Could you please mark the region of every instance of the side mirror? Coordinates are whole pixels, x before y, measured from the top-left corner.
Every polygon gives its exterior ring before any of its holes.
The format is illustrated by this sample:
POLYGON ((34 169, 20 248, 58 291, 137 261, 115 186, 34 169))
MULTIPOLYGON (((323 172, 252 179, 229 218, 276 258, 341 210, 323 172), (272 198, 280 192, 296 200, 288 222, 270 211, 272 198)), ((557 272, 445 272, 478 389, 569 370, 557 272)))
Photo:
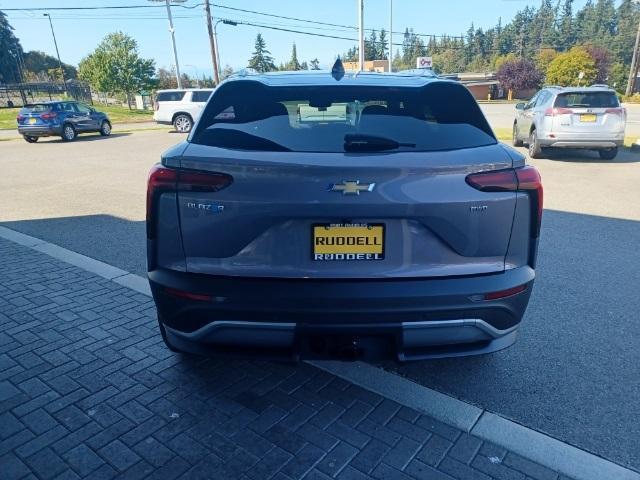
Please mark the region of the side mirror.
POLYGON ((525 106, 525 104, 524 102, 520 102, 516 104, 515 107, 518 110, 524 110, 525 106))

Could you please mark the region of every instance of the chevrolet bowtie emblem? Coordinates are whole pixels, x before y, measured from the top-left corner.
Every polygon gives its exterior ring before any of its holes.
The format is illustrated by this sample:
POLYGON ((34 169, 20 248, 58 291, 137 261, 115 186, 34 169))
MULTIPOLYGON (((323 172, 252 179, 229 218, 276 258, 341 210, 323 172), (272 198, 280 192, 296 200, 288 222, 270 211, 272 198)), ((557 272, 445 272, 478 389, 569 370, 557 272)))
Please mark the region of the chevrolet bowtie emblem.
POLYGON ((357 180, 355 181, 344 181, 340 184, 334 184, 331 186, 330 191, 342 192, 344 196, 345 195, 359 195, 361 191, 364 192, 371 192, 375 187, 375 183, 362 184, 357 180))

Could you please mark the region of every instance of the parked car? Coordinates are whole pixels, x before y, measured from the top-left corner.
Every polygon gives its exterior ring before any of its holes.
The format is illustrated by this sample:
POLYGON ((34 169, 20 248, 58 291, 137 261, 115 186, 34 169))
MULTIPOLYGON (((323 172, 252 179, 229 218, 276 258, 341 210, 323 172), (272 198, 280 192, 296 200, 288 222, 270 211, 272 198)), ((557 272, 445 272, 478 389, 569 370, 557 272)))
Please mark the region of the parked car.
POLYGON ((98 132, 104 136, 110 136, 112 126, 107 114, 98 111, 92 107, 80 102, 72 101, 51 101, 31 104, 27 105, 20 110, 17 117, 18 131, 28 143, 36 143, 40 137, 59 136, 65 141, 73 141, 79 133, 98 132))
POLYGON ((531 158, 539 158, 546 147, 591 149, 598 151, 600 158, 607 160, 614 159, 623 143, 626 121, 626 111, 620 104, 615 91, 602 84, 589 87, 562 87, 552 86, 541 89, 529 102, 516 104, 516 116, 513 126, 513 146, 527 144, 531 158))
POLYGON ((154 119, 157 123, 164 124, 172 124, 177 132, 189 132, 201 114, 203 109, 213 90, 211 89, 173 89, 171 90, 158 90, 154 104, 154 119))
POLYGON ((339 75, 323 72, 248 74, 226 80, 216 90, 187 140, 167 150, 149 175, 147 197, 148 277, 157 308, 160 332, 169 349, 202 354, 234 354, 275 358, 392 358, 410 360, 494 352, 513 344, 532 290, 542 210, 542 187, 539 174, 517 151, 498 142, 471 93, 459 83, 432 77, 367 73, 339 75))

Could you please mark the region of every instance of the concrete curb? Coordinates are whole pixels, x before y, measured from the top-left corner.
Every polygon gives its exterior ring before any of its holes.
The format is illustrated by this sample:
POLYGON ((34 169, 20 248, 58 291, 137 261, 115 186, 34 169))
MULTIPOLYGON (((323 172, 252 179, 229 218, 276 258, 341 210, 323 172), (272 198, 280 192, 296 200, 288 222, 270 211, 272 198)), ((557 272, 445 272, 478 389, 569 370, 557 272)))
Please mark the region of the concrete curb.
POLYGON ((469 433, 484 411, 477 407, 423 386, 409 380, 366 363, 360 362, 349 363, 336 361, 313 361, 308 363, 335 375, 404 405, 426 413, 436 419, 469 433))
MULTIPOLYGON (((467 403, 366 363, 359 362, 349 363, 334 361, 314 361, 308 363, 358 385, 469 433, 475 436, 494 443, 535 462, 577 480, 640 480, 640 474, 595 455, 467 403)), ((48 255, 117 283, 151 297, 147 279, 97 260, 34 237, 0 226, 0 237, 48 255)))

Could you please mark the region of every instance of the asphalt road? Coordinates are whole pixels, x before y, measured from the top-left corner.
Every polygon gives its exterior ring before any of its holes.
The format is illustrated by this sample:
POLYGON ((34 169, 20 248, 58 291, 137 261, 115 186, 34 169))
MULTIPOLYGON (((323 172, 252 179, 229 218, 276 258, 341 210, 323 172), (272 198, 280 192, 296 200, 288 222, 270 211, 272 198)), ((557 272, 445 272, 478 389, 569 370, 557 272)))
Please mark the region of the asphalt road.
MULTIPOLYGON (((545 185, 545 209, 537 280, 518 343, 506 351, 483 357, 414 363, 403 366, 384 365, 418 382, 483 407, 629 467, 640 470, 640 348, 640 274, 640 187, 640 155, 626 150, 613 162, 602 162, 593 153, 564 153, 533 162, 540 168, 545 185)), ((0 142, 0 154, 4 174, 0 178, 0 223, 142 275, 145 271, 145 185, 148 168, 158 160, 161 151, 180 140, 182 136, 164 131, 144 131, 110 137, 85 136, 70 144, 48 139, 32 145, 21 141, 0 142)))

